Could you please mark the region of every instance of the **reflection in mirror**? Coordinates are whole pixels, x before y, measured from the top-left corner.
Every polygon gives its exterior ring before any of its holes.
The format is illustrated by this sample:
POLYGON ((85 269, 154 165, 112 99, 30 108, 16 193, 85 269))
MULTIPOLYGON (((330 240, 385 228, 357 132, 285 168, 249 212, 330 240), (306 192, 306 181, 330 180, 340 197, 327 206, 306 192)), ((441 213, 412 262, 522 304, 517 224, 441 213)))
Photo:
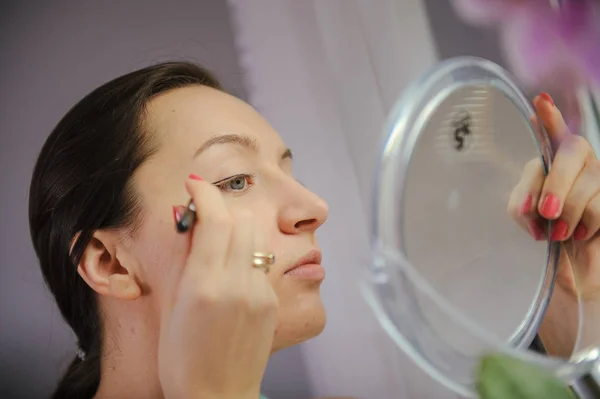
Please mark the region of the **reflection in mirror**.
MULTIPOLYGON (((545 274, 548 254, 546 241, 536 241, 507 215, 507 207, 511 192, 518 183, 526 163, 540 158, 536 137, 528 116, 524 115, 502 91, 490 85, 468 84, 449 93, 431 114, 411 152, 405 187, 401 226, 400 245, 406 258, 432 287, 451 304, 487 331, 507 341, 519 334, 523 324, 530 316, 545 274)), ((424 314, 441 338, 465 349, 469 344, 461 333, 453 335, 446 325, 437 325, 436 320, 442 320, 433 310, 424 314)))

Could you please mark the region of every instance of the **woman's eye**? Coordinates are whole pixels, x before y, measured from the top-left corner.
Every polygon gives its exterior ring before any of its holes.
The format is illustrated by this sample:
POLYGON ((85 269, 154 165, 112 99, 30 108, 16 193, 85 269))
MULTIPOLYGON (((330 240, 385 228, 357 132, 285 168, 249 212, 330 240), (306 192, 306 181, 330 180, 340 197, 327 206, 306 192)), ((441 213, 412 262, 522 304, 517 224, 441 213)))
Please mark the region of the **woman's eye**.
POLYGON ((238 192, 246 190, 250 186, 252 177, 251 175, 243 174, 233 176, 215 184, 222 190, 232 192, 238 192))
POLYGON ((245 188, 247 182, 245 177, 238 177, 228 182, 227 185, 231 190, 241 190, 245 188))

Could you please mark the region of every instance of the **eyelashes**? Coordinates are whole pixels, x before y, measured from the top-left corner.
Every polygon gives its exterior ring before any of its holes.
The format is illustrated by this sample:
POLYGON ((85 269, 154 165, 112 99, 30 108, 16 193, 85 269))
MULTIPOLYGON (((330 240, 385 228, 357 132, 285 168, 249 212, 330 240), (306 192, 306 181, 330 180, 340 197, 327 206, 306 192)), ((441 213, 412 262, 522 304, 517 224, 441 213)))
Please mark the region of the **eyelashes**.
MULTIPOLYGON (((256 178, 256 174, 247 174, 243 173, 241 174, 237 174, 220 180, 212 183, 212 184, 216 186, 221 190, 227 192, 243 192, 251 187, 254 183, 256 178), (244 183, 243 187, 239 187, 241 183, 244 183)), ((305 188, 308 187, 301 181, 296 178, 296 182, 305 188)))
POLYGON ((238 174, 231 176, 213 183, 212 184, 219 188, 221 191, 226 192, 242 193, 249 189, 254 183, 255 175, 251 174, 238 174))

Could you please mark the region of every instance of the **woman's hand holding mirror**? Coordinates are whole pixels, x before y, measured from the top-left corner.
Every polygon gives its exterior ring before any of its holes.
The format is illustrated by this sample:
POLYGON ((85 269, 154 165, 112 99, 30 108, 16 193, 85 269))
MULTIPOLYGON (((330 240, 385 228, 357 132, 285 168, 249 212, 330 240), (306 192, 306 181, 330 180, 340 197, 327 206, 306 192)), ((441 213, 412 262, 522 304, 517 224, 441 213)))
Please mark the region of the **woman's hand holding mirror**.
POLYGON ((589 143, 583 137, 571 134, 561 114, 547 94, 541 94, 533 102, 540 121, 544 126, 553 146, 554 158, 549 172, 546 177, 541 159, 533 159, 524 169, 520 181, 512 192, 509 204, 509 214, 537 240, 560 241, 562 247, 557 272, 556 286, 545 318, 540 329, 540 335, 549 354, 567 357, 573 352, 576 343, 578 326, 577 314, 578 298, 590 305, 600 301, 600 201, 600 162, 589 143))

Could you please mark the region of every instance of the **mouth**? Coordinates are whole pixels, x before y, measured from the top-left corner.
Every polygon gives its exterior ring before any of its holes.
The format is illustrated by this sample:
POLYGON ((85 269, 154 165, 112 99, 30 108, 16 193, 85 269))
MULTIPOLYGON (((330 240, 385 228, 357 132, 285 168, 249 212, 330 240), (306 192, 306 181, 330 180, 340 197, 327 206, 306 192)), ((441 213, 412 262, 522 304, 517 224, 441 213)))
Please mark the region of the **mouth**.
POLYGON ((324 279, 325 275, 325 271, 321 265, 322 257, 321 250, 315 249, 307 253, 285 271, 284 275, 303 279, 320 281, 324 279))

